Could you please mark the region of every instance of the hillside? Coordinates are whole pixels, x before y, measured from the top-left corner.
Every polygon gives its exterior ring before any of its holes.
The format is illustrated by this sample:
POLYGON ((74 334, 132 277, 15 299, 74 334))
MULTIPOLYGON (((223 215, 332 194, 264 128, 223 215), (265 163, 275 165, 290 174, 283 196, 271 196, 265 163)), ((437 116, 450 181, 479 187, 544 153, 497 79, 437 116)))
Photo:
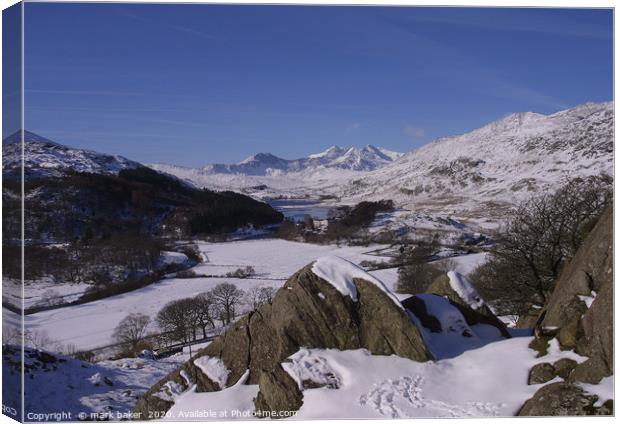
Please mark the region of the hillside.
POLYGON ((550 115, 531 113, 512 114, 466 134, 439 139, 402 157, 393 163, 366 175, 362 178, 350 181, 340 194, 347 198, 393 198, 398 204, 422 209, 479 216, 496 214, 533 193, 556 187, 566 178, 613 172, 613 128, 614 122, 613 103, 589 103, 550 115))
MULTIPOLYGON (((56 143, 50 140, 28 131, 24 131, 24 174, 26 179, 58 177, 76 172, 106 174, 116 174, 125 169, 134 169, 142 165, 118 155, 110 155, 88 150, 73 148, 56 143)), ((3 178, 19 179, 21 174, 22 152, 21 133, 17 132, 3 140, 3 152, 2 156, 3 178)))
MULTIPOLYGON (((248 225, 258 226, 279 223, 283 216, 266 204, 237 193, 198 189, 170 175, 158 172, 122 157, 67 147, 31 133, 25 132, 25 181, 26 239, 33 241, 61 242, 88 235, 104 239, 112 235, 150 235, 161 234, 188 235, 226 233, 248 225)), ((3 173, 5 178, 3 195, 5 239, 18 239, 20 208, 21 143, 13 136, 3 143, 3 173)))

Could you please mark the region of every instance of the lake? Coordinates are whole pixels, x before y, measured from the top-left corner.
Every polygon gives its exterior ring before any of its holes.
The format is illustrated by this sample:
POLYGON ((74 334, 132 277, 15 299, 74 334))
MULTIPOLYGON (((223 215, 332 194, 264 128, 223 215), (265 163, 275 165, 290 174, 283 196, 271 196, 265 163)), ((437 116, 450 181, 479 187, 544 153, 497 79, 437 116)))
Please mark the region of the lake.
POLYGON ((309 215, 313 218, 322 220, 327 219, 328 214, 332 207, 322 204, 316 200, 312 199, 274 199, 267 202, 275 209, 284 214, 285 217, 296 221, 303 220, 306 215, 309 215))

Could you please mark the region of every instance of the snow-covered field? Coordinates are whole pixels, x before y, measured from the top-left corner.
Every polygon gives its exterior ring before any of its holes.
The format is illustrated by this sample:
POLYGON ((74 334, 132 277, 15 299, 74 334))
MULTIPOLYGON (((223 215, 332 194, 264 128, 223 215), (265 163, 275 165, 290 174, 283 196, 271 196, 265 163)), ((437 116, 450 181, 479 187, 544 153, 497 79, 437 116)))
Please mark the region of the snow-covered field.
MULTIPOLYGON (((60 345, 74 345, 78 350, 91 349, 113 343, 112 334, 115 327, 126 315, 133 312, 142 313, 154 318, 160 309, 167 303, 173 300, 194 296, 209 290, 223 282, 231 282, 244 290, 258 286, 266 286, 279 287, 295 272, 312 261, 322 256, 334 254, 356 263, 365 260, 381 259, 365 253, 375 249, 371 247, 339 247, 335 245, 316 245, 273 239, 264 239, 218 243, 199 243, 199 247, 207 261, 193 268, 198 274, 223 275, 240 267, 251 266, 256 270, 256 278, 238 279, 222 277, 212 278, 168 278, 141 289, 85 304, 70 306, 32 314, 25 317, 25 325, 28 330, 38 333, 44 333, 60 345)), ((396 269, 375 271, 379 277, 390 289, 394 289, 397 279, 396 269)), ((20 317, 4 308, 3 312, 6 324, 17 323, 20 317)))
MULTIPOLYGON (((28 308, 46 303, 52 297, 64 303, 76 300, 90 287, 88 284, 80 283, 60 283, 46 279, 31 282, 27 281, 23 289, 23 299, 24 307, 28 308)), ((22 287, 20 282, 16 280, 4 279, 2 289, 3 301, 21 308, 22 294, 22 287)))
MULTIPOLYGON (((223 276, 227 273, 246 266, 252 266, 257 271, 254 278, 240 279, 222 277, 208 278, 168 278, 141 289, 97 301, 40 312, 25 316, 25 328, 36 333, 44 333, 60 345, 73 345, 79 350, 91 349, 113 344, 112 336, 114 328, 129 313, 143 313, 154 319, 159 310, 167 303, 173 300, 195 296, 211 289, 221 282, 230 282, 245 290, 259 286, 279 287, 294 273, 317 258, 328 255, 336 255, 357 264, 365 260, 382 260, 372 253, 378 246, 355 246, 319 245, 286 241, 277 239, 263 239, 216 243, 197 243, 206 261, 192 268, 198 274, 223 276)), ((485 260, 485 253, 462 256, 452 259, 456 271, 466 274, 485 260)), ((372 271, 390 290, 395 291, 398 276, 395 268, 372 271)), ((5 308, 3 312, 6 323, 16 323, 20 317, 5 308)))

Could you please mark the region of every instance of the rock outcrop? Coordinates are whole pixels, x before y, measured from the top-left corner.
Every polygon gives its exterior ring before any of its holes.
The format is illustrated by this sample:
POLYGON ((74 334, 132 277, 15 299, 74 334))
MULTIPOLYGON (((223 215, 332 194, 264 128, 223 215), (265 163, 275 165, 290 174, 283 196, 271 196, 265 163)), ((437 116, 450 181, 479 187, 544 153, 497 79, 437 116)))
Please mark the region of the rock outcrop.
POLYGON ((613 401, 608 401, 597 407, 598 397, 595 395, 589 394, 579 387, 572 384, 561 382, 556 382, 545 386, 538 390, 531 399, 525 402, 518 414, 521 416, 568 416, 591 415, 611 415, 613 412, 613 401))
POLYGON ((453 305, 459 309, 467 321, 467 325, 485 324, 494 326, 507 338, 511 337, 504 323, 499 319, 495 315, 482 299, 473 286, 463 275, 455 272, 449 272, 438 277, 427 289, 426 293, 436 294, 449 300, 453 305))
MULTIPOLYGON (((232 386, 249 370, 245 384, 259 384, 259 392, 255 405, 257 410, 297 410, 302 402, 301 391, 293 379, 280 365, 301 348, 333 348, 343 350, 364 348, 376 355, 396 355, 418 361, 433 359, 418 329, 400 303, 371 276, 359 269, 347 283, 355 296, 343 294, 337 285, 317 276, 310 264, 292 276, 276 294, 271 304, 265 304, 241 319, 178 370, 170 374, 147 392, 138 402, 136 410, 143 418, 149 417, 148 411, 167 411, 173 404, 176 396, 194 386, 197 393, 220 390, 221 386, 209 376, 209 370, 195 364, 202 357, 218 358, 228 371, 224 387, 232 386)), ((354 266, 343 259, 335 259, 342 262, 344 269, 354 266)), ((211 361, 199 361, 200 365, 211 361)))
POLYGON ((531 346, 540 352, 540 357, 545 357, 548 341, 556 337, 562 350, 572 350, 589 359, 578 364, 573 361, 561 360, 553 364, 555 375, 566 380, 562 383, 554 383, 543 387, 521 408, 520 415, 563 415, 608 414, 611 407, 599 408, 592 407, 591 395, 584 394, 578 383, 598 384, 603 378, 613 374, 613 212, 611 208, 605 211, 572 260, 566 265, 557 281, 548 303, 539 316, 535 330, 536 337, 531 346))
POLYGON ((554 290, 539 322, 538 334, 555 336, 563 349, 573 349, 579 354, 589 358, 585 363, 579 364, 571 374, 571 380, 597 384, 603 377, 613 374, 613 211, 607 209, 576 254, 560 275, 554 290))

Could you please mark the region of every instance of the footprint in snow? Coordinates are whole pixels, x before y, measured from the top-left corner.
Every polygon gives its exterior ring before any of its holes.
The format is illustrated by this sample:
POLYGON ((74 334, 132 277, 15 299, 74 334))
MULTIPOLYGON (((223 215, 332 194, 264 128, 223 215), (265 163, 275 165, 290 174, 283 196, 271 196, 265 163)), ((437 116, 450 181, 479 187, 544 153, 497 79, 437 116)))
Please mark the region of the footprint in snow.
POLYGON ((361 396, 359 400, 360 404, 371 407, 382 415, 394 418, 410 418, 422 416, 431 417, 471 417, 498 416, 501 405, 485 402, 470 402, 462 404, 453 404, 438 400, 424 399, 422 387, 424 380, 421 375, 406 376, 396 379, 389 379, 374 385, 369 392, 361 396))

